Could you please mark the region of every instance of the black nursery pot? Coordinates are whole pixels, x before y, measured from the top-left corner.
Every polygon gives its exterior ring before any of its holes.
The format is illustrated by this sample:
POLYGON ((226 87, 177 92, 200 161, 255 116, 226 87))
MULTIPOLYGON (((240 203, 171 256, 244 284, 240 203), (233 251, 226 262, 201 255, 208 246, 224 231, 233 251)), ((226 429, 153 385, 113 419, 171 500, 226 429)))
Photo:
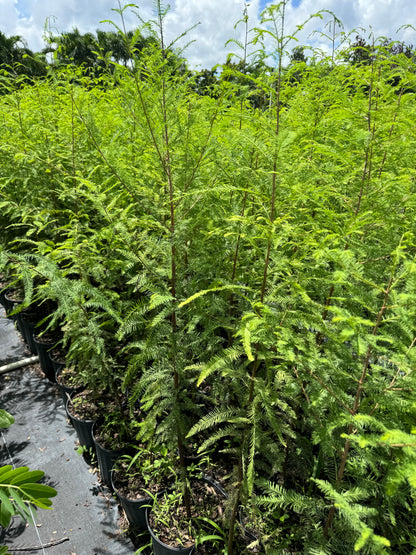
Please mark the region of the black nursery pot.
POLYGON ((61 363, 51 358, 53 366, 55 370, 55 380, 62 398, 65 405, 70 397, 72 395, 82 391, 84 386, 71 387, 59 382, 59 376, 65 367, 65 363, 61 363))
POLYGON ((167 545, 160 540, 154 533, 149 523, 149 518, 150 508, 148 507, 145 512, 146 524, 148 530, 151 536, 152 540, 152 547, 154 555, 169 555, 173 554, 182 555, 189 555, 194 552, 195 544, 189 547, 179 548, 167 545))
POLYGON ((130 524, 134 526, 139 531, 144 531, 147 529, 146 518, 146 508, 153 502, 152 498, 148 497, 137 499, 131 499, 126 497, 116 490, 112 481, 112 488, 115 492, 119 501, 123 508, 127 518, 130 524))
POLYGON ((7 288, 4 288, 0 290, 0 304, 4 307, 2 308, 6 309, 6 305, 7 301, 5 301, 5 295, 7 291, 7 288))
POLYGON ((80 445, 92 450, 95 451, 95 446, 92 434, 92 428, 94 424, 94 420, 81 420, 71 414, 70 410, 71 402, 71 398, 69 398, 66 403, 66 412, 73 425, 74 428, 77 434, 80 445))
POLYGON ((50 350, 57 341, 57 339, 50 341, 49 342, 45 336, 39 337, 34 332, 33 337, 34 344, 36 345, 37 353, 39 357, 39 361, 41 368, 48 380, 54 383, 56 382, 55 372, 52 363, 49 353, 50 350))
MULTIPOLYGON (((149 522, 149 515, 152 507, 147 507, 145 515, 147 528, 152 538, 152 548, 155 555, 168 555, 172 554, 189 555, 194 552, 195 545, 188 547, 174 547, 166 544, 159 539, 154 533, 149 522)), ((205 475, 200 478, 201 481, 207 483, 215 489, 218 495, 224 497, 222 498, 227 499, 228 495, 216 481, 205 475)))
POLYGON ((12 310, 12 306, 13 306, 10 300, 9 299, 8 293, 10 294, 9 290, 6 288, 1 290, 0 296, 0 300, 7 314, 12 310))
POLYGON ((17 315, 18 326, 20 330, 24 340, 33 356, 38 354, 36 345, 33 336, 36 324, 38 320, 35 314, 26 312, 24 310, 17 315))
POLYGON ((56 357, 56 355, 54 355, 54 351, 53 350, 48 352, 48 355, 51 361, 53 369, 55 373, 55 375, 59 374, 59 372, 61 372, 65 366, 65 359, 61 359, 56 357))
POLYGON ((5 290, 4 297, 4 301, 3 301, 6 312, 6 315, 9 317, 13 320, 17 320, 17 315, 14 315, 10 316, 10 314, 17 306, 17 305, 21 304, 21 301, 14 299, 9 291, 10 290, 5 290))
POLYGON ((120 503, 123 508, 129 523, 139 531, 143 531, 147 530, 146 512, 146 508, 153 504, 153 500, 150 496, 148 497, 135 498, 135 499, 127 497, 120 492, 114 485, 114 470, 111 471, 111 482, 112 490, 115 492, 120 503))
POLYGON ((111 478, 111 472, 113 468, 115 461, 119 458, 122 453, 122 450, 111 450, 106 448, 98 442, 95 436, 95 433, 99 424, 98 422, 94 422, 92 429, 92 436, 96 451, 99 468, 102 479, 107 486, 112 490, 113 488, 111 478))

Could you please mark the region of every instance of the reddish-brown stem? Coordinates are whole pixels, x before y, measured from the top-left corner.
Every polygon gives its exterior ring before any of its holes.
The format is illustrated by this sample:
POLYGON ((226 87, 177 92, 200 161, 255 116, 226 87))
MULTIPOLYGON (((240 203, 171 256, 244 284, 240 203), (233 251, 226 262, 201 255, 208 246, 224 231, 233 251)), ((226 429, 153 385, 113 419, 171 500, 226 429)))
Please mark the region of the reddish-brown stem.
MULTIPOLYGON (((367 128, 371 136, 366 147, 364 165, 361 177, 361 184, 356 207, 355 206, 354 215, 358 216, 360 209, 365 187, 369 182, 371 178, 372 164, 372 151, 375 134, 375 126, 372 122, 373 100, 374 76, 374 60, 371 67, 371 76, 369 89, 369 93, 367 117, 367 128)), ((325 320, 328 311, 328 307, 334 292, 334 285, 332 285, 329 294, 328 294, 322 319, 325 320)), ((317 342, 319 345, 323 338, 321 334, 318 333, 316 337, 317 342)), ((347 242, 344 249, 348 249, 348 244, 347 242)))
MULTIPOLYGON (((397 108, 394 114, 393 121, 389 131, 389 138, 391 138, 397 117, 398 112, 400 105, 403 93, 403 86, 400 90, 397 103, 397 108)), ((378 174, 378 178, 380 178, 383 171, 384 167, 387 157, 387 148, 384 153, 383 158, 378 174)))
MULTIPOLYGON (((233 264, 233 268, 232 272, 231 281, 234 282, 236 271, 238 257, 239 249, 241 238, 241 223, 237 239, 236 247, 234 255, 233 264)), ((243 201, 243 205, 241 213, 241 217, 244 217, 245 210, 247 198, 248 196, 248 192, 246 191, 244 195, 243 201)))
MULTIPOLYGON (((177 255, 175 241, 175 217, 174 188, 171 167, 170 138, 167 117, 166 88, 166 83, 165 78, 162 78, 162 112, 164 125, 163 130, 163 137, 165 149, 165 153, 163 166, 165 170, 168 186, 170 213, 170 229, 171 251, 171 272, 170 291, 172 299, 171 331, 172 335, 172 354, 173 374, 176 402, 180 402, 180 387, 179 372, 177 366, 176 342, 177 328, 176 303, 176 284, 177 280, 176 263, 177 255)), ((183 482, 184 503, 186 509, 187 517, 191 519, 191 513, 190 494, 186 476, 186 469, 184 448, 180 423, 178 421, 176 431, 181 475, 183 482)), ((158 2, 159 23, 162 55, 164 60, 166 59, 166 52, 164 46, 163 23, 161 13, 160 2, 158 2)))
MULTIPOLYGON (((242 436, 242 440, 239 458, 239 480, 241 479, 233 506, 232 514, 230 520, 230 529, 228 539, 228 554, 232 555, 233 551, 233 547, 234 529, 237 515, 240 496, 240 492, 243 482, 243 467, 244 449, 247 442, 248 426, 245 424, 242 436)), ((285 17, 286 0, 282 1, 281 30, 281 35, 278 40, 279 44, 279 58, 276 89, 277 87, 276 102, 276 119, 275 136, 277 141, 280 131, 280 113, 281 103, 280 98, 281 89, 283 48, 285 17)), ((276 145, 273 162, 272 182, 270 212, 270 224, 272 227, 275 217, 276 189, 277 183, 278 149, 276 145)), ((251 369, 250 389, 248 400, 248 407, 252 403, 254 396, 255 381, 259 364, 259 354, 260 344, 256 342, 255 349, 255 354, 251 369)), ((272 241, 271 232, 268 238, 264 266, 263 277, 261 287, 260 302, 263 303, 265 295, 267 283, 272 241)))

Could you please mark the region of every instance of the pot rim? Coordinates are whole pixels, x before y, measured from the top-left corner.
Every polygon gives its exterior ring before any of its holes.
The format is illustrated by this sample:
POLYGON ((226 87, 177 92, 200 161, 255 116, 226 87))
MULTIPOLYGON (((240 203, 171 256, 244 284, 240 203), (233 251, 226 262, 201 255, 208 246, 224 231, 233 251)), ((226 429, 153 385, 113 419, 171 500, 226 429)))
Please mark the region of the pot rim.
POLYGON ((96 439, 95 434, 95 430, 97 426, 101 423, 100 418, 96 420, 95 420, 92 427, 92 435, 94 443, 100 447, 100 449, 107 453, 111 454, 109 453, 119 454, 123 453, 123 449, 109 449, 105 447, 96 439))
POLYGON ((147 528, 152 538, 152 541, 154 541, 158 544, 166 549, 170 550, 172 553, 176 553, 184 555, 191 555, 195 548, 195 544, 189 547, 184 547, 180 548, 172 546, 166 544, 157 537, 154 533, 149 523, 148 515, 149 515, 151 508, 147 507, 145 512, 145 516, 147 528))
POLYGON ((78 422, 92 423, 92 424, 96 421, 94 420, 87 419, 85 420, 79 419, 79 418, 75 416, 70 412, 68 407, 72 400, 72 396, 69 396, 65 405, 65 409, 68 416, 78 422))

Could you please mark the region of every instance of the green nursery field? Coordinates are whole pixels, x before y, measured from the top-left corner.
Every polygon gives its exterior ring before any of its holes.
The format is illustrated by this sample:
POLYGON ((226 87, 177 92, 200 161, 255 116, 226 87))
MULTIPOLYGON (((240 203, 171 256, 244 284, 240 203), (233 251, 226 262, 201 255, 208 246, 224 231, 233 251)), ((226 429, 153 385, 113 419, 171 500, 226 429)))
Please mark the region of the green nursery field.
MULTIPOLYGON (((28 82, 9 71, 2 71, 0 105, 0 187, 1 265, 3 279, 21 290, 24 306, 36 304, 51 308, 45 323, 63 333, 62 344, 86 389, 127 400, 131 411, 140 402, 140 418, 126 418, 136 446, 162 446, 179 455, 175 462, 186 504, 189 500, 186 456, 190 450, 217 466, 225 465, 228 500, 216 553, 239 553, 234 544, 240 506, 249 517, 261 553, 416 553, 415 515, 416 459, 415 343, 416 339, 415 185, 416 167, 416 76, 414 58, 379 40, 361 50, 361 59, 352 45, 337 49, 329 56, 313 55, 305 62, 283 61, 287 38, 283 2, 263 14, 272 22, 273 60, 247 73, 248 62, 227 65, 202 93, 198 75, 183 70, 182 61, 163 41, 163 17, 155 25, 155 42, 136 50, 133 36, 126 42, 132 61, 125 64, 106 58, 106 70, 97 73, 69 64, 28 82)), ((256 35, 260 49, 266 36, 256 35)))

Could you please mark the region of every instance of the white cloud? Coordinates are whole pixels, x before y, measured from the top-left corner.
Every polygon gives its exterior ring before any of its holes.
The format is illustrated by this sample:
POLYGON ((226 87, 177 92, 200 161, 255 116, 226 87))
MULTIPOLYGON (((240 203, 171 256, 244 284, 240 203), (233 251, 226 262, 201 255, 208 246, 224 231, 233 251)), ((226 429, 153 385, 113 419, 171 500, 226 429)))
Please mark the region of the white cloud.
MULTIPOLYGON (((183 42, 193 40, 197 41, 191 45, 185 54, 191 66, 212 67, 217 63, 225 61, 229 52, 239 52, 237 44, 230 44, 227 48, 225 44, 230 38, 244 42, 244 24, 240 24, 235 28, 237 22, 243 18, 245 3, 241 0, 176 0, 175 9, 170 12, 166 19, 166 24, 171 40, 174 34, 185 30, 198 23, 200 24, 186 36, 183 42)), ((259 7, 259 0, 253 0, 248 8, 248 13, 250 20, 255 20, 257 16, 259 7)))
POLYGON ((289 1, 286 10, 286 33, 291 34, 314 14, 321 13, 322 18, 314 17, 295 35, 299 42, 292 42, 288 44, 289 51, 297 44, 311 44, 314 48, 318 48, 327 53, 331 51, 331 42, 333 19, 331 12, 342 22, 343 28, 336 27, 336 43, 341 39, 340 30, 345 32, 344 38, 348 37, 353 42, 358 34, 370 41, 372 31, 374 38, 387 37, 393 40, 402 40, 409 44, 416 46, 416 31, 411 29, 398 31, 401 26, 410 23, 416 23, 416 0, 302 0, 301 4, 296 9, 289 1))
MULTIPOLYGON (((396 33, 400 26, 409 23, 416 24, 416 2, 412 0, 303 0, 299 8, 295 11, 290 5, 288 10, 292 19, 306 17, 311 14, 323 9, 331 11, 343 22, 346 33, 355 30, 359 33, 361 29, 365 29, 368 33, 373 30, 375 37, 386 36, 393 39, 415 40, 415 32, 401 33, 397 35, 396 33)), ((325 18, 329 21, 329 15, 325 18)))
MULTIPOLYGON (((182 43, 195 39, 185 53, 191 66, 210 67, 219 62, 224 62, 229 51, 236 50, 235 44, 225 48, 226 41, 231 38, 243 40, 244 25, 234 29, 234 25, 243 15, 244 0, 171 0, 172 7, 166 18, 166 39, 170 41, 188 28, 200 22, 197 28, 191 31, 182 43)), ((117 0, 0 0, 0 30, 7 35, 21 35, 28 43, 29 47, 36 51, 40 50, 44 45, 42 38, 46 20, 53 28, 53 32, 64 32, 76 26, 82 33, 93 32, 100 27, 108 27, 99 23, 102 19, 110 19, 120 24, 120 17, 111 9, 118 7, 117 0), (16 7, 28 17, 19 17, 16 7)), ((353 40, 358 33, 368 37, 368 33, 360 32, 358 28, 373 29, 375 37, 382 36, 403 40, 408 43, 416 45, 416 34, 414 30, 402 30, 398 36, 396 32, 401 25, 416 24, 416 0, 303 0, 296 9, 289 0, 286 12, 286 28, 288 33, 292 32, 310 16, 320 10, 331 10, 343 22, 346 32, 357 29, 352 35, 353 40)), ((317 35, 310 36, 313 30, 319 28, 323 31, 329 32, 324 26, 331 20, 327 13, 322 21, 315 18, 298 34, 299 45, 312 41, 328 51, 328 41, 317 35)), ((257 26, 261 0, 250 0, 249 5, 250 27, 257 26)), ((154 3, 152 0, 139 0, 140 14, 145 20, 152 16, 154 3)), ((128 8, 125 13, 127 23, 129 27, 136 25, 137 21, 128 8)))
POLYGON ((8 35, 13 35, 13 33, 7 31, 7 28, 13 29, 17 22, 18 17, 18 13, 15 6, 15 2, 11 0, 0 0, 0 15, 1 13, 0 22, 0 29, 8 35))

